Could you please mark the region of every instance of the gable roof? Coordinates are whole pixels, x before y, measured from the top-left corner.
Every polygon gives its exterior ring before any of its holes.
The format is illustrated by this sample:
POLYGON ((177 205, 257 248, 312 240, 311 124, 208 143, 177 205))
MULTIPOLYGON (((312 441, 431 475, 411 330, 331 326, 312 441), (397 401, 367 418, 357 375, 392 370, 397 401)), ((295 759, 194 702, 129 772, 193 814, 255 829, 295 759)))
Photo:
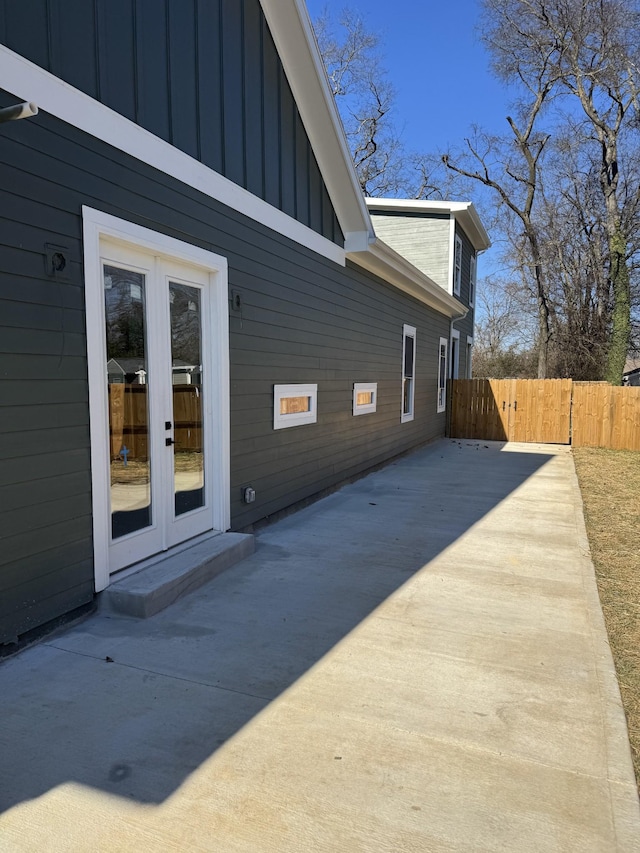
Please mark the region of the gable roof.
MULTIPOLYGON (((0 43, 0 77, 3 89, 24 100, 33 101, 45 112, 204 193, 237 211, 340 264, 344 264, 344 247, 334 243, 294 217, 276 207, 130 118, 52 73, 37 62, 0 43)), ((373 235, 373 229, 322 62, 304 0, 256 0, 263 12, 341 229, 347 243, 355 236, 357 243, 373 235)))
POLYGON ((259 0, 283 65, 299 111, 345 238, 346 247, 373 236, 373 229, 363 194, 357 176, 342 124, 328 80, 311 21, 304 0, 259 0))
POLYGON ((467 201, 461 202, 425 200, 411 200, 387 198, 367 198, 366 203, 370 212, 377 213, 403 213, 416 216, 443 215, 448 215, 456 220, 472 243, 476 251, 483 251, 491 247, 491 241, 472 202, 467 201))
POLYGON ((194 158, 4 45, 0 45, 0 77, 6 90, 26 100, 32 100, 52 115, 184 183, 341 265, 348 259, 373 272, 384 280, 450 316, 460 316, 466 309, 454 299, 443 299, 440 287, 376 237, 366 201, 363 195, 304 0, 259 0, 345 240, 344 247, 339 246, 194 158))

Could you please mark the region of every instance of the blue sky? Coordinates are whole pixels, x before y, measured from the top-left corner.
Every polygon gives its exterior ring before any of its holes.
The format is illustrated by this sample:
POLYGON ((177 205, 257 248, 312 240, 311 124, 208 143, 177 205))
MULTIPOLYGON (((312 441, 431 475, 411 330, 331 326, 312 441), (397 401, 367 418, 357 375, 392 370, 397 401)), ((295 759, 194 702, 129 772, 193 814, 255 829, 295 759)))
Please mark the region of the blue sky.
POLYGON ((473 124, 480 124, 487 129, 502 132, 507 128, 506 121, 508 97, 503 87, 490 74, 487 56, 475 32, 479 11, 479 0, 342 0, 306 0, 312 20, 326 7, 337 12, 346 6, 360 13, 368 28, 380 35, 384 64, 396 91, 395 121, 408 150, 441 152, 461 143, 473 124))

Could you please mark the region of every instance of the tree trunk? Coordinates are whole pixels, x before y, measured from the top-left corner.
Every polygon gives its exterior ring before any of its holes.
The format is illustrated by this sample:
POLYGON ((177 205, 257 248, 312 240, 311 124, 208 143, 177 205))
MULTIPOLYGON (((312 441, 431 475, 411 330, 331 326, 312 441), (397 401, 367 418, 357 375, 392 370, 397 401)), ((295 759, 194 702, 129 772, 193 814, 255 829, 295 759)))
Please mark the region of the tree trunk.
POLYGON ((624 236, 618 229, 609 240, 610 258, 610 275, 613 299, 611 336, 607 359, 606 374, 605 379, 613 385, 621 385, 625 362, 627 357, 630 339, 631 324, 630 317, 630 290, 629 273, 626 261, 626 244, 624 236))
POLYGON ((534 273, 536 284, 536 293, 538 309, 538 336, 539 340, 538 361, 538 379, 546 379, 548 371, 548 353, 551 336, 550 316, 551 314, 550 305, 547 294, 544 270, 537 235, 529 219, 525 226, 525 232, 528 238, 534 263, 534 273))
POLYGON ((548 333, 547 324, 541 312, 539 318, 539 330, 538 334, 539 340, 537 379, 546 379, 548 366, 548 333))

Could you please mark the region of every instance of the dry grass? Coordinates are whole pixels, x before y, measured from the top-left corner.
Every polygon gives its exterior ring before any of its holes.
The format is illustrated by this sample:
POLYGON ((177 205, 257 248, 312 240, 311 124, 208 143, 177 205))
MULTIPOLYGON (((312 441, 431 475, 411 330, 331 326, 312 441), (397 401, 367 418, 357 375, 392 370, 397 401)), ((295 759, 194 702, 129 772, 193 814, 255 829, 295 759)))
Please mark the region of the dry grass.
POLYGON ((640 787, 640 452, 611 450, 596 448, 574 448, 573 453, 584 504, 586 525, 604 615, 627 719, 636 777, 640 787))

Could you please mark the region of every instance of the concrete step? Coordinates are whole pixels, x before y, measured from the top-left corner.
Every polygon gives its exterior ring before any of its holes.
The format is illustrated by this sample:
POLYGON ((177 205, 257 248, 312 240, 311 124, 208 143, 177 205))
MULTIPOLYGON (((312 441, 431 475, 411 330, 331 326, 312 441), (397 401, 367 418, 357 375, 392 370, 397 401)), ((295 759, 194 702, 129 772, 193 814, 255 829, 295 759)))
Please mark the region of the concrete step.
POLYGON ((197 539, 185 547, 140 563, 138 568, 132 566, 120 580, 115 581, 99 594, 100 609, 140 618, 150 617, 207 582, 255 551, 255 536, 248 534, 224 533, 197 539))

